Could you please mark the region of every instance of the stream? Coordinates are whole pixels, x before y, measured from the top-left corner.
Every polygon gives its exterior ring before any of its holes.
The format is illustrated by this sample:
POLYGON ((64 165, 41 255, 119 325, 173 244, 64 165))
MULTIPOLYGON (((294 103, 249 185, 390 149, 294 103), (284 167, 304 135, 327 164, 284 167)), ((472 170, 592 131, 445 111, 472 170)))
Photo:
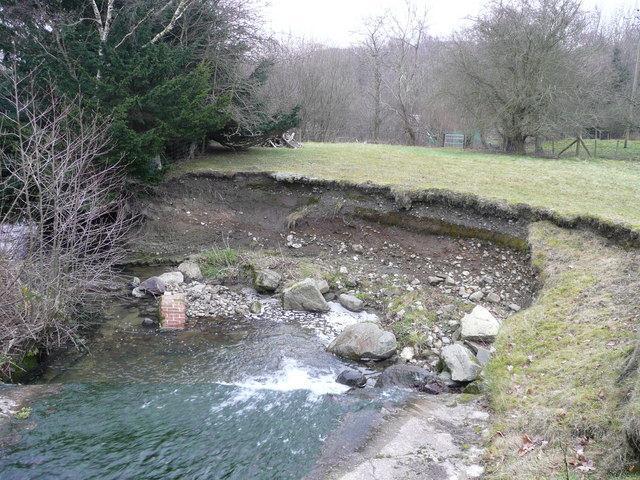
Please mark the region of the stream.
POLYGON ((365 314, 353 314, 334 303, 328 315, 305 314, 298 318, 207 319, 187 331, 164 333, 142 327, 140 305, 124 302, 109 309, 107 322, 101 326, 86 355, 62 358, 51 365, 41 381, 63 385, 62 393, 35 400, 27 426, 17 427, 18 440, 0 455, 0 479, 12 479, 249 479, 300 479, 311 471, 345 414, 379 410, 383 403, 403 394, 378 391, 370 387, 354 392, 334 380, 349 364, 325 351, 326 344, 348 323, 360 321, 365 314))

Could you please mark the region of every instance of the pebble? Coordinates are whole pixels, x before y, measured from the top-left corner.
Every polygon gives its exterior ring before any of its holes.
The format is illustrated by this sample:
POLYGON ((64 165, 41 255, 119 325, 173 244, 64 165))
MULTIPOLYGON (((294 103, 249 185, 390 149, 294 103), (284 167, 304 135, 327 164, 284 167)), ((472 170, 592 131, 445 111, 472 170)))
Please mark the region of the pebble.
POLYGON ((477 302, 481 301, 484 297, 484 293, 481 291, 479 290, 469 295, 469 300, 474 301, 472 302, 477 302))
POLYGON ((519 312, 521 309, 520 305, 513 303, 512 303, 508 305, 509 309, 513 311, 514 312, 519 312))
POLYGON ((501 299, 500 295, 494 292, 490 292, 487 296, 487 300, 490 302, 495 303, 499 303, 501 299))

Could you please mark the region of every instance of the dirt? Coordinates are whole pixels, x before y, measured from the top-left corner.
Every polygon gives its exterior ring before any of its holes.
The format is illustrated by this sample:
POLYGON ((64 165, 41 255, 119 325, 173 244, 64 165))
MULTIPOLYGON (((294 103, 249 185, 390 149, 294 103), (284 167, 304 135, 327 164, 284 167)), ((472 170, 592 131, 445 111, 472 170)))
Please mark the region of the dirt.
POLYGON ((397 198, 382 194, 372 187, 366 190, 279 181, 264 175, 222 177, 201 175, 180 177, 161 185, 145 203, 143 212, 147 220, 147 243, 142 251, 160 256, 184 252, 185 247, 195 250, 213 243, 255 244, 251 237, 258 238, 257 246, 265 246, 264 241, 275 240, 273 233, 281 234, 289 227, 299 226, 288 217, 295 212, 303 214, 303 218, 308 223, 310 219, 362 218, 381 225, 396 225, 422 233, 443 234, 454 237, 493 240, 505 245, 516 245, 526 250, 527 222, 520 220, 487 214, 473 214, 460 207, 416 203, 407 210, 409 200, 398 194, 397 198))
POLYGON ((336 188, 281 182, 262 177, 235 177, 231 178, 185 177, 160 186, 155 196, 149 199, 144 209, 146 222, 141 244, 136 246, 138 261, 152 263, 168 258, 172 259, 209 248, 230 246, 237 249, 274 252, 284 257, 305 258, 335 270, 345 267, 349 275, 364 276, 372 272, 378 277, 394 278, 394 284, 401 285, 401 279, 427 286, 429 275, 452 276, 457 285, 441 286, 440 291, 455 294, 460 285, 475 286, 473 282, 486 274, 495 279, 494 289, 502 293, 504 306, 511 302, 523 306, 528 304, 535 289, 534 272, 529 265, 528 250, 509 248, 527 232, 522 225, 502 219, 464 216, 453 210, 449 214, 451 222, 457 219, 461 223, 446 223, 448 232, 458 233, 454 237, 431 232, 434 220, 439 222, 438 231, 445 223, 445 215, 439 210, 429 217, 421 207, 408 212, 386 197, 336 188), (501 244, 485 239, 478 240, 471 235, 481 231, 486 239, 494 235, 501 244), (287 247, 287 237, 291 235, 300 248, 287 247), (354 246, 362 245, 363 253, 353 251, 354 246))

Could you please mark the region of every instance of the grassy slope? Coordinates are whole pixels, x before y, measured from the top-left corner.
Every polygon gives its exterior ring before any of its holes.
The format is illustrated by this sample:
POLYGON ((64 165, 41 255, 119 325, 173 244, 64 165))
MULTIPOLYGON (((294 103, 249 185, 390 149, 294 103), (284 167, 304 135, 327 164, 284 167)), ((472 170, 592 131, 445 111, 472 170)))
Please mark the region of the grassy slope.
MULTIPOLYGON (((544 284, 536 303, 506 321, 495 345, 498 353, 488 367, 487 376, 491 401, 495 411, 494 426, 496 433, 491 450, 492 478, 511 479, 565 478, 565 454, 568 461, 576 457, 576 446, 583 435, 593 438, 584 450, 587 457, 595 461, 594 477, 613 478, 605 472, 624 470, 628 465, 625 429, 634 419, 640 402, 636 396, 633 375, 624 382, 617 381, 635 344, 640 308, 640 252, 611 247, 591 233, 564 230, 544 222, 531 226, 530 239, 534 263, 540 268, 544 284), (517 455, 525 434, 550 442, 546 447, 540 447, 523 456, 517 455), (625 400, 631 392, 632 402, 625 400)), ((573 467, 569 465, 570 478, 579 478, 573 467)))
POLYGON ((395 185, 410 189, 439 188, 474 194, 487 198, 552 209, 564 215, 591 215, 599 218, 640 228, 640 162, 601 160, 566 159, 556 160, 479 153, 461 150, 382 145, 348 144, 324 144, 308 143, 300 150, 258 148, 239 153, 221 153, 180 166, 177 172, 214 170, 225 171, 267 171, 290 172, 318 178, 346 180, 357 182, 369 181, 386 185, 395 185))

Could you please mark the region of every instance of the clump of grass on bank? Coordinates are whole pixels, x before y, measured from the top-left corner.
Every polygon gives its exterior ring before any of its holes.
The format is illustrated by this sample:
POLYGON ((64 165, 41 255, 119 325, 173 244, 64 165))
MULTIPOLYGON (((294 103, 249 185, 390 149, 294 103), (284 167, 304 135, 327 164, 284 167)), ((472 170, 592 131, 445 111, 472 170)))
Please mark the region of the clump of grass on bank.
POLYGON ((413 190, 436 188, 477 195, 490 200, 503 200, 512 204, 523 203, 536 207, 550 209, 564 216, 587 215, 640 229, 640 161, 565 158, 550 159, 493 154, 464 150, 387 145, 306 143, 302 149, 277 149, 255 148, 242 152, 223 152, 183 164, 175 170, 174 175, 189 172, 220 171, 283 172, 330 180, 344 180, 356 183, 370 182, 413 190))
POLYGON ((544 222, 531 226, 530 239, 533 261, 540 269, 544 284, 538 298, 531 307, 507 319, 495 344, 498 353, 487 368, 487 383, 492 406, 495 411, 493 440, 489 452, 490 478, 505 479, 579 478, 585 472, 596 478, 611 478, 611 472, 624 473, 637 462, 627 444, 627 427, 639 419, 640 399, 635 395, 637 367, 627 380, 618 380, 637 341, 637 325, 640 309, 640 253, 609 246, 600 238, 586 232, 562 230, 544 222), (532 451, 527 451, 527 439, 533 439, 532 451), (584 457, 579 457, 580 449, 584 449, 584 457))
POLYGON ((234 249, 228 248, 219 249, 215 248, 202 253, 199 257, 198 262, 200 266, 203 276, 214 279, 223 277, 228 273, 230 269, 237 267, 239 260, 238 252, 234 249))
POLYGON ((426 341, 429 333, 436 320, 436 316, 435 312, 425 307, 421 299, 421 295, 416 292, 412 292, 394 296, 389 306, 388 311, 392 316, 396 316, 399 318, 392 323, 392 328, 397 339, 398 345, 400 349, 406 346, 414 347, 419 351, 426 348, 426 341))

